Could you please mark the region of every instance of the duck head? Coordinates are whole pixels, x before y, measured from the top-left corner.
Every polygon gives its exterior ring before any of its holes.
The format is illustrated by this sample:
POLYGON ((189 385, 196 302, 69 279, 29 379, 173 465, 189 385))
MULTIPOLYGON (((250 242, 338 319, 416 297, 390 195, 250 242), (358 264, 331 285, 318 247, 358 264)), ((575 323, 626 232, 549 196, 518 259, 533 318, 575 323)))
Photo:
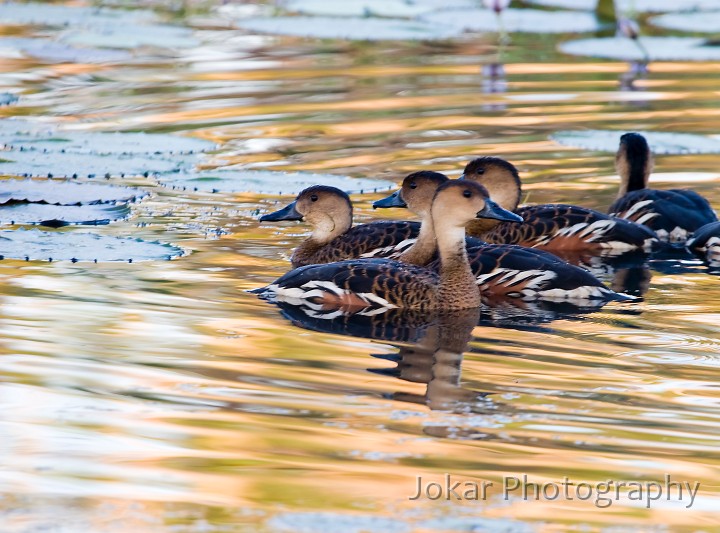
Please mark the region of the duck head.
POLYGON ((352 224, 352 204, 348 194, 334 187, 318 185, 305 189, 297 196, 296 200, 280 210, 261 216, 259 222, 291 220, 305 220, 313 227, 311 238, 323 242, 328 241, 349 230, 352 224))
POLYGON ((373 203, 373 208, 401 207, 405 207, 419 216, 424 217, 429 213, 433 198, 438 187, 450 179, 443 174, 431 171, 420 171, 407 175, 403 181, 401 188, 389 196, 373 203))
POLYGON ((622 196, 628 192, 647 188, 650 175, 654 165, 652 153, 645 137, 638 133, 631 132, 623 134, 620 138, 619 148, 616 155, 615 162, 616 169, 621 178, 621 183, 618 196, 622 196))
POLYGON ((503 208, 491 199, 486 188, 480 184, 466 180, 451 180, 438 187, 432 202, 431 213, 438 237, 442 227, 447 228, 458 228, 463 229, 470 222, 476 219, 487 219, 510 222, 523 222, 522 217, 503 208))
MULTIPOLYGON (((515 166, 502 158, 488 156, 476 158, 467 164, 460 179, 476 182, 485 187, 493 201, 506 210, 514 211, 520 202, 521 192, 521 181, 517 170, 515 166)), ((470 235, 480 235, 496 226, 498 221, 485 219, 471 223, 468 227, 470 235)))

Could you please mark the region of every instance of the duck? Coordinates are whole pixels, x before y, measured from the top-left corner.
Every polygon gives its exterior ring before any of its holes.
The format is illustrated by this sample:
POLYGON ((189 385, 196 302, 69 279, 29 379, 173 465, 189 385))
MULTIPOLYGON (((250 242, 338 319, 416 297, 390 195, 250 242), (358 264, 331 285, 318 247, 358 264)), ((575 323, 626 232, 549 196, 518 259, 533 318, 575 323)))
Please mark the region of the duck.
POLYGON ((315 306, 319 312, 325 312, 329 318, 343 314, 379 315, 389 309, 399 308, 429 311, 475 308, 481 305, 480 294, 476 287, 476 279, 469 265, 465 244, 465 224, 476 218, 491 218, 504 221, 521 222, 520 217, 502 208, 490 199, 487 190, 479 184, 454 180, 446 182, 437 188, 431 203, 431 211, 439 254, 439 268, 431 269, 390 259, 378 258, 353 259, 325 264, 302 266, 291 271, 265 287, 254 291, 262 298, 272 301, 286 301, 299 305, 315 306), (327 313, 331 308, 335 313, 327 313))
POLYGON ((631 132, 621 135, 615 162, 621 181, 617 198, 608 210, 611 216, 633 221, 653 230, 661 240, 673 244, 684 244, 693 233, 704 225, 718 220, 717 215, 705 198, 692 190, 680 189, 661 190, 648 188, 649 178, 653 168, 653 156, 645 137, 639 133, 631 132))
MULTIPOLYGON (((617 294, 605 286, 591 274, 582 268, 569 264, 548 251, 508 244, 490 244, 478 239, 466 237, 466 253, 481 296, 486 303, 499 298, 511 298, 534 301, 570 302, 577 305, 591 306, 619 298, 617 294)), ((437 244, 433 227, 435 218, 430 208, 434 192, 443 184, 451 180, 441 173, 424 171, 411 174, 404 179, 401 187, 386 198, 376 201, 373 208, 394 207, 406 207, 422 218, 420 233, 415 243, 399 256, 398 260, 421 266, 426 265, 435 270, 440 267, 437 257, 437 244)))
POLYGON ((460 179, 473 181, 483 184, 488 190, 491 196, 500 206, 517 214, 523 218, 524 224, 511 225, 489 220, 473 221, 468 227, 468 234, 496 244, 514 244, 556 252, 587 252, 592 254, 617 255, 632 251, 651 252, 659 239, 651 229, 624 219, 610 216, 595 210, 568 204, 546 204, 518 207, 522 190, 518 171, 513 164, 499 157, 486 156, 477 158, 467 164, 460 179))
POLYGON ((404 249, 412 244, 420 232, 420 223, 412 221, 379 221, 352 227, 353 213, 353 206, 349 196, 343 191, 332 186, 315 185, 302 190, 293 202, 279 210, 259 217, 259 222, 292 221, 306 220, 313 227, 310 236, 295 249, 291 257, 291 263, 294 268, 307 265, 333 262, 348 259, 366 257, 391 257, 399 255, 404 249))
POLYGON ((708 263, 712 267, 720 266, 720 222, 712 222, 701 227, 695 231, 693 236, 686 242, 687 249, 708 263))

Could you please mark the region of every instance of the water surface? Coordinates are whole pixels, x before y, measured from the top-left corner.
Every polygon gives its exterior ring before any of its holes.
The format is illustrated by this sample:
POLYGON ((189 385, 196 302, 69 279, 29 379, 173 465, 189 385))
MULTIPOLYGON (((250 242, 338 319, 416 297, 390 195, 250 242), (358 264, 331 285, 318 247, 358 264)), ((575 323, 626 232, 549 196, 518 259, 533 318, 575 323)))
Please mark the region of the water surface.
MULTIPOLYGON (((174 261, 138 263, 0 262, 1 523, 3 532, 53 531, 340 531, 513 531, 712 530, 718 519, 720 364, 718 278, 697 261, 654 262, 638 274, 650 284, 642 302, 578 316, 549 315, 536 324, 485 314, 478 325, 456 331, 440 323, 414 330, 398 341, 305 330, 245 290, 266 284, 289 269, 288 253, 307 233, 305 224, 257 224, 257 215, 290 200, 290 196, 193 192, 159 186, 153 177, 111 178, 108 183, 145 187, 152 197, 133 205, 130 219, 85 231, 171 242, 187 252, 174 261), (659 500, 651 505, 624 497, 601 510, 590 501, 504 499, 500 490, 489 492, 485 501, 410 501, 418 476, 437 482, 447 473, 461 481, 494 481, 525 474, 534 482, 673 479, 701 483, 695 503, 659 500)), ((438 42, 349 42, 258 35, 234 29, 214 10, 175 14, 175 23, 192 27, 196 47, 168 49, 148 48, 121 63, 53 62, 20 55, 0 62, 0 90, 18 93, 20 101, 0 109, 1 116, 48 117, 95 131, 175 132, 217 142, 220 147, 203 159, 206 167, 235 164, 254 169, 317 172, 396 181, 417 168, 444 171, 455 178, 472 155, 495 154, 512 160, 522 172, 526 202, 571 202, 605 210, 616 193, 612 153, 564 147, 549 138, 556 131, 588 128, 718 134, 720 67, 717 63, 652 63, 648 73, 634 74, 629 64, 559 54, 556 43, 576 36, 517 34, 499 59, 493 34, 469 34, 438 42)), ((656 173, 685 172, 693 188, 720 206, 718 155, 657 155, 656 173)), ((381 193, 354 195, 357 222, 374 219, 370 204, 381 193)), ((52 30, 0 25, 3 35, 33 37, 52 30)))

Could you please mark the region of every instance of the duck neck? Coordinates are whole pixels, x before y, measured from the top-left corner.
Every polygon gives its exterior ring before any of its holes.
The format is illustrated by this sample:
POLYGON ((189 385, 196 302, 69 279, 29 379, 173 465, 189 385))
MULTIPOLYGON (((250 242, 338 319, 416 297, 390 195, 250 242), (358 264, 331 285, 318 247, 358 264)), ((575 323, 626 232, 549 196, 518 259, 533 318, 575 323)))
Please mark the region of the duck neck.
POLYGON ((474 219, 468 223, 467 228, 467 234, 473 237, 484 239, 486 234, 498 226, 501 222, 497 220, 491 219, 474 219))
POLYGON ((621 182, 618 196, 620 197, 630 192, 647 188, 650 174, 652 169, 653 163, 651 154, 646 150, 639 150, 635 148, 631 152, 626 146, 618 156, 616 163, 617 170, 621 177, 621 182))
POLYGON ((406 263, 423 266, 429 263, 432 259, 437 250, 437 243, 432 216, 427 212, 423 217, 419 234, 414 244, 398 258, 399 260, 406 263))
POLYGON ((335 239, 345 233, 351 228, 352 222, 352 211, 340 221, 328 214, 324 213, 314 216, 310 221, 313 227, 311 235, 302 243, 297 247, 292 256, 292 263, 294 267, 310 264, 314 262, 314 255, 321 250, 335 239))
POLYGON ((440 283, 438 295, 442 308, 451 309, 477 307, 481 305, 480 295, 475 278, 469 264, 465 244, 465 227, 446 223, 442 218, 433 217, 440 259, 440 283))

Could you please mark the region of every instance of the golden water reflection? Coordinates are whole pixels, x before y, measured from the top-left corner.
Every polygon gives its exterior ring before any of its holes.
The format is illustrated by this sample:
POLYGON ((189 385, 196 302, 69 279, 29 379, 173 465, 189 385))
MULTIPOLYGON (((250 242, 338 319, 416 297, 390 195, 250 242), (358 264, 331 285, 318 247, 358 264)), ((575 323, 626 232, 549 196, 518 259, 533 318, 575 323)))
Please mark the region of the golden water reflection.
MULTIPOLYGON (((130 220, 87 230, 178 243, 189 254, 169 263, 105 264, 0 261, 0 380, 1 522, 3 531, 193 531, 534 531, 635 529, 712 530, 718 520, 719 331, 718 278, 694 260, 593 265, 609 284, 632 285, 644 301, 583 314, 541 313, 529 321, 501 312, 416 326, 401 339, 303 328, 244 290, 264 285, 288 269, 287 254, 307 234, 305 225, 258 226, 255 213, 280 198, 254 194, 204 194, 159 187, 151 177, 108 180, 148 188, 153 197, 135 206, 130 220), (418 476, 441 480, 445 474, 501 484, 504 476, 527 475, 538 481, 659 480, 665 474, 702 484, 692 509, 664 499, 648 507, 624 497, 605 510, 580 500, 530 501, 493 492, 482 502, 410 501, 418 476)), ((11 59, 0 67, 0 86, 21 92, 21 100, 0 115, 48 116, 83 127, 177 132, 213 140, 221 145, 203 164, 221 161, 257 168, 318 171, 397 180, 422 167, 458 175, 470 156, 492 153, 512 159, 521 170, 529 202, 571 202, 604 209, 616 195, 612 154, 560 146, 547 139, 555 130, 584 128, 641 129, 718 134, 718 64, 656 63, 630 92, 621 86, 628 65, 557 55, 554 40, 517 35, 508 53, 502 92, 483 94, 481 65, 495 60, 491 40, 464 38, 440 47, 425 43, 331 44, 323 41, 244 36, 235 29, 209 27, 201 51, 170 58, 147 51, 143 60, 120 65, 48 64, 31 58, 11 59)), ((718 155, 657 156, 657 172, 718 172, 718 155)), ((370 204, 379 195, 354 195, 357 222, 374 219, 370 204)), ((717 207, 719 175, 691 184, 717 207)))

